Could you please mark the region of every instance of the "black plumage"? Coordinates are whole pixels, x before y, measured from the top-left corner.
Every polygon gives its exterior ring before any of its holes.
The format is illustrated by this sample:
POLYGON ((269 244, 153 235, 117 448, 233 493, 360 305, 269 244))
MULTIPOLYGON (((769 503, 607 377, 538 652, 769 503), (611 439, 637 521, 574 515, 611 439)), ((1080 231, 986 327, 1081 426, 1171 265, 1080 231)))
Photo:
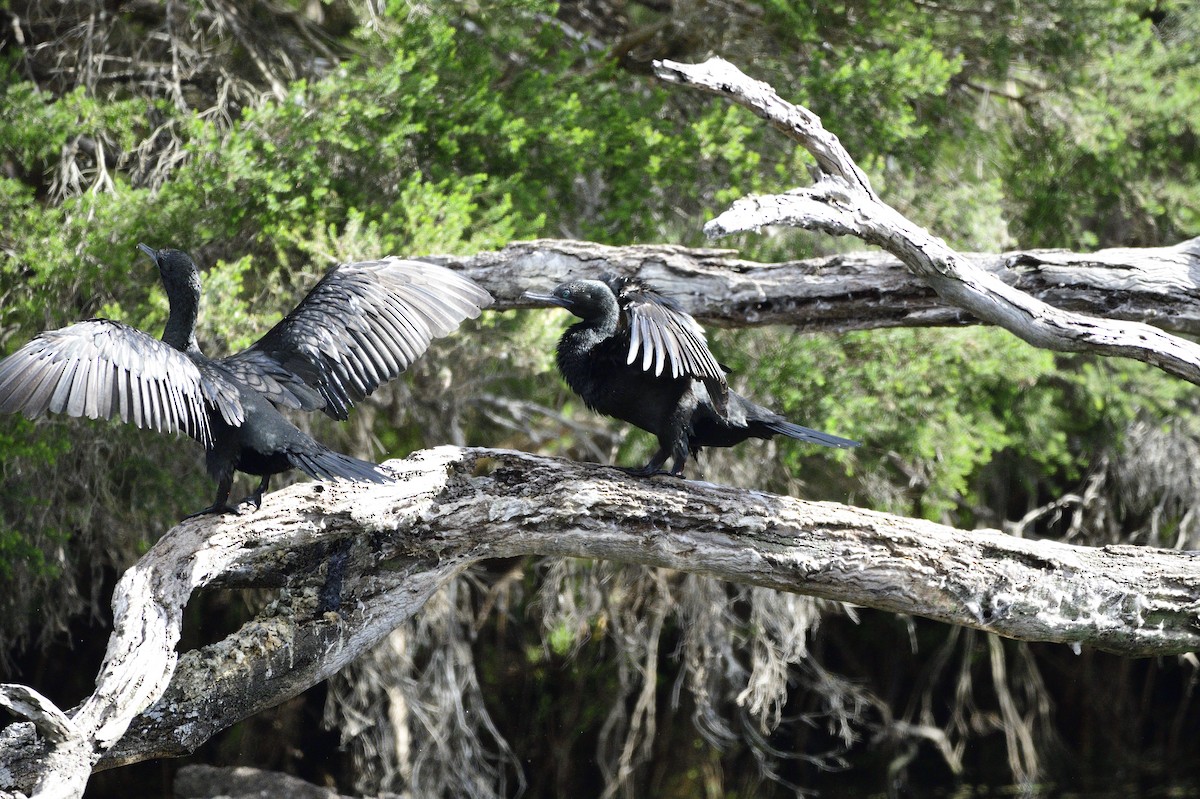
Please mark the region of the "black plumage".
POLYGON ((728 447, 752 437, 769 438, 778 433, 806 442, 833 447, 858 447, 858 442, 800 426, 728 389, 724 369, 709 351, 703 329, 678 303, 653 291, 641 282, 625 278, 581 280, 561 284, 549 294, 525 292, 525 299, 565 308, 582 319, 566 331, 557 345, 557 366, 568 384, 592 410, 621 419, 656 435, 660 447, 644 467, 632 471, 637 474, 657 474, 669 458, 674 460, 669 473, 681 476, 687 459, 705 447, 728 447))
POLYGON ((475 318, 492 297, 474 283, 442 267, 394 258, 338 265, 325 275, 294 310, 246 350, 218 360, 203 355, 194 336, 201 292, 199 272, 189 255, 174 249, 156 250, 139 243, 158 268, 171 307, 161 341, 120 322, 97 318, 43 333, 0 362, 0 412, 23 412, 29 419, 48 412, 125 421, 162 432, 183 432, 205 445, 207 470, 219 486, 215 503, 199 513, 226 512, 235 470, 263 478, 249 499, 258 507, 271 476, 294 467, 315 478, 386 482, 390 476, 374 464, 334 452, 297 428, 276 409, 321 410, 335 419, 346 419, 349 408, 404 371, 434 339, 451 333, 465 317, 475 318))

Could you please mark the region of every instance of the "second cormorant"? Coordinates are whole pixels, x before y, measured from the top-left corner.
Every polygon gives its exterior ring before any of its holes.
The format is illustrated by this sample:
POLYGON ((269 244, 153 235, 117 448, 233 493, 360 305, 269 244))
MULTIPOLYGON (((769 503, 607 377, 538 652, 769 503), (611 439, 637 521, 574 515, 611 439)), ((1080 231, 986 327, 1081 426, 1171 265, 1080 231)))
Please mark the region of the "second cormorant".
POLYGON ((674 459, 669 473, 681 476, 687 459, 705 447, 728 447, 752 437, 769 438, 778 433, 806 442, 842 448, 859 446, 859 442, 793 424, 778 414, 728 390, 724 369, 709 351, 703 329, 676 301, 660 295, 639 281, 627 278, 609 278, 602 280, 577 280, 559 285, 549 294, 525 292, 524 299, 565 308, 583 320, 566 330, 557 346, 557 365, 566 382, 593 410, 628 422, 657 436, 659 448, 644 467, 630 471, 641 475, 658 474, 668 459, 674 459))

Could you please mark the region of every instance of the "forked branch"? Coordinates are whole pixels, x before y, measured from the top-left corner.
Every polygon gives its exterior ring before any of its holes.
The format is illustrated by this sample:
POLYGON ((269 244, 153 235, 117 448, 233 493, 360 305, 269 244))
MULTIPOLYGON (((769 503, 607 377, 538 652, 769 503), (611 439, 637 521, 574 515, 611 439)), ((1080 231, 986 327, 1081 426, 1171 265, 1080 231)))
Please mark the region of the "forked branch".
POLYGON ((663 60, 654 64, 660 78, 715 93, 748 108, 806 148, 816 160, 820 175, 815 185, 778 195, 745 197, 707 224, 704 231, 714 238, 778 224, 821 231, 834 235, 852 235, 892 253, 948 303, 963 309, 985 322, 1001 326, 1035 346, 1054 350, 1124 356, 1147 362, 1193 383, 1200 384, 1200 345, 1145 324, 1087 316, 1056 308, 1002 282, 882 201, 835 136, 825 130, 816 114, 782 99, 769 85, 748 77, 731 64, 716 57, 698 66, 663 60))

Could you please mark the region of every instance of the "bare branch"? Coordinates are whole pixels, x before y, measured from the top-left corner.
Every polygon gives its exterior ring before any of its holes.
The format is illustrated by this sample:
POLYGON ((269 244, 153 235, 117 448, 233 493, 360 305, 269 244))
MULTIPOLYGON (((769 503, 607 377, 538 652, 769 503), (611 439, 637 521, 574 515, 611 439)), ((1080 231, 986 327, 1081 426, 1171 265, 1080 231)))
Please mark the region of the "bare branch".
POLYGON ((1130 656, 1182 653, 1200 648, 1200 575, 1195 554, 1139 547, 1092 548, 1016 538, 991 530, 962 531, 920 520, 671 478, 634 479, 617 470, 510 451, 438 447, 389 464, 404 479, 391 485, 303 483, 269 496, 261 511, 243 517, 190 521, 173 529, 123 578, 114 598, 115 630, 95 692, 72 717, 74 765, 51 759, 28 723, 0 733, 0 790, 67 784, 82 788, 89 770, 191 751, 218 730, 298 693, 338 670, 416 612, 439 586, 479 560, 535 554, 593 558, 664 567, 944 621, 1019 639, 1087 645, 1130 656), (225 640, 174 660, 186 595, 201 586, 279 585, 283 576, 289 584, 269 610, 225 640), (333 547, 350 547, 342 615, 319 612, 316 599, 322 564, 333 547))
POLYGON ((791 138, 801 143, 812 154, 823 173, 841 178, 852 189, 874 200, 879 200, 865 175, 841 144, 837 136, 824 128, 818 115, 801 106, 789 103, 781 98, 769 84, 751 79, 732 64, 719 58, 713 58, 700 65, 690 65, 666 60, 654 62, 656 74, 665 81, 701 88, 726 97, 749 109, 791 138))
MULTIPOLYGON (((641 278, 683 302, 688 311, 705 323, 732 327, 784 324, 811 331, 840 332, 880 328, 977 324, 980 320, 958 306, 948 304, 892 254, 881 252, 861 252, 782 263, 760 263, 736 258, 736 251, 660 245, 613 246, 569 240, 540 240, 514 243, 501 250, 466 257, 436 256, 421 259, 458 269, 488 289, 497 299, 496 309, 529 307, 519 296, 527 289, 549 288, 567 280, 608 272, 641 278)), ((1124 320, 1139 321, 1180 333, 1200 334, 1200 237, 1169 248, 1117 248, 1082 254, 1057 250, 962 254, 964 260, 1017 290, 1066 309, 1124 320)))
POLYGON ((69 718, 51 702, 36 690, 26 686, 14 684, 0 684, 0 706, 31 721, 39 733, 53 743, 61 743, 77 736, 77 730, 69 718))
POLYGON ((1138 322, 1119 322, 1060 310, 1006 284, 974 264, 879 199, 836 137, 824 130, 815 114, 782 100, 768 85, 751 79, 720 58, 697 65, 655 62, 661 78, 715 93, 754 110, 814 154, 823 174, 814 186, 779 195, 743 198, 704 227, 711 237, 755 230, 767 225, 787 225, 822 231, 835 235, 853 235, 893 253, 946 302, 966 310, 983 321, 1001 326, 1033 345, 1054 350, 1124 356, 1147 362, 1190 382, 1200 384, 1200 345, 1138 322))

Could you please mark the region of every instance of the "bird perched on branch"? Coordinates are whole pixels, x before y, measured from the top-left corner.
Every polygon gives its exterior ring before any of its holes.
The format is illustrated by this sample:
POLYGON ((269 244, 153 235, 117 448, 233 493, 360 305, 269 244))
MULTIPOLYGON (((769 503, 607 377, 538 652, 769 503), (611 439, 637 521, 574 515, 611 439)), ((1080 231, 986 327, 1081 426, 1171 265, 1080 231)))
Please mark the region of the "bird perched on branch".
POLYGON ((859 446, 858 442, 799 426, 729 390, 724 369, 709 351, 703 329, 676 301, 660 295, 636 279, 608 278, 604 280, 579 280, 561 284, 549 294, 526 292, 523 298, 564 308, 583 320, 569 327, 557 345, 557 366, 568 384, 592 410, 624 420, 657 436, 659 448, 646 465, 630 472, 640 475, 658 474, 668 459, 673 458, 670 474, 681 475, 689 455, 698 453, 702 447, 730 447, 751 437, 770 438, 777 433, 810 443, 840 448, 859 446))
POLYGON ((195 514, 236 511, 228 503, 235 470, 263 478, 248 500, 258 508, 272 476, 295 467, 314 478, 385 482, 393 479, 376 465, 332 451, 293 425, 277 408, 323 411, 334 419, 346 419, 349 408, 410 366, 434 338, 445 336, 492 301, 490 295, 471 281, 439 266, 393 258, 338 265, 325 275, 295 309, 246 350, 218 360, 202 354, 195 333, 201 290, 199 269, 184 251, 137 246, 156 263, 169 303, 169 314, 161 340, 120 322, 97 318, 43 333, 0 362, 0 412, 23 412, 29 419, 47 412, 107 419, 115 418, 161 432, 183 432, 205 445, 207 470, 219 486, 214 504, 195 514))

